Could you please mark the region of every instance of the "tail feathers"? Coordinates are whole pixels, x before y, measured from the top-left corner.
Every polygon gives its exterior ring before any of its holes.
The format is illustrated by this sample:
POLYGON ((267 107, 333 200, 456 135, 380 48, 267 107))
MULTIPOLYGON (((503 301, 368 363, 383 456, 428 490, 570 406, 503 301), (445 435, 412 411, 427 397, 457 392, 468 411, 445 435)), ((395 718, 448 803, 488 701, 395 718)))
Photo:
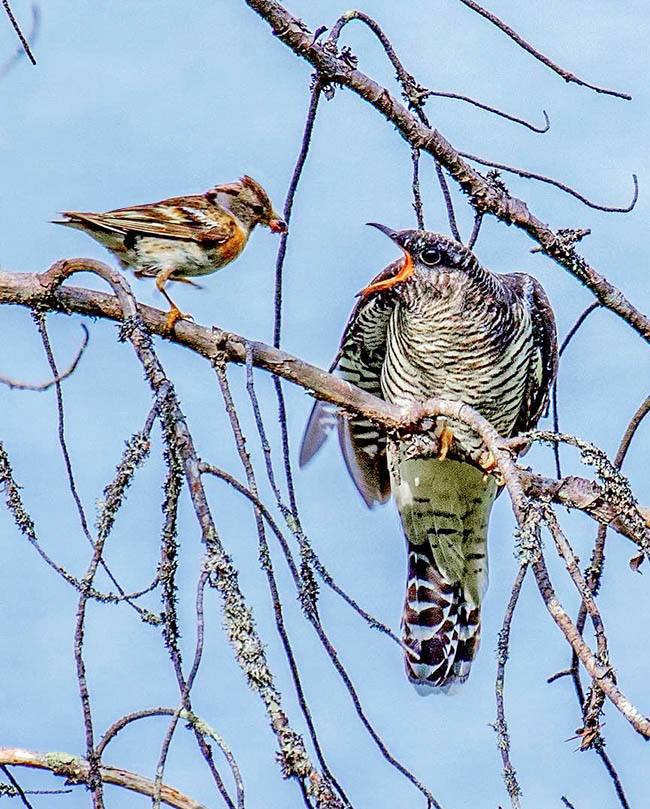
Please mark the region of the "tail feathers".
POLYGON ((408 543, 408 574, 406 595, 402 625, 404 643, 412 652, 405 654, 405 667, 408 678, 421 693, 431 693, 431 689, 438 688, 447 691, 457 684, 464 682, 468 677, 472 661, 477 653, 480 637, 480 607, 467 601, 461 583, 450 582, 436 566, 429 543, 425 542, 419 545, 408 543))

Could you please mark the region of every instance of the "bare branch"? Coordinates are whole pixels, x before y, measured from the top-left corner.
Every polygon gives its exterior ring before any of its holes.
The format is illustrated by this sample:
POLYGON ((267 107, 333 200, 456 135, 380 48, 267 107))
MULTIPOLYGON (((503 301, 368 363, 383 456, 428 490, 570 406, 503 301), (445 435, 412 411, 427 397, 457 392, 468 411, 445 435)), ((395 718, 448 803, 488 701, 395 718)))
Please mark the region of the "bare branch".
POLYGON ((423 231, 425 228, 419 179, 419 169, 420 151, 416 148, 412 148, 411 153, 413 167, 412 186, 413 201, 412 205, 416 215, 417 227, 423 231))
MULTIPOLYGON (((597 301, 588 306, 580 315, 565 337, 559 349, 559 356, 561 357, 573 338, 587 318, 594 311, 600 307, 600 303, 597 301)), ((553 383, 552 395, 553 428, 556 433, 560 431, 558 404, 558 380, 557 376, 553 383)), ((560 459, 560 444, 555 444, 553 448, 556 466, 556 471, 558 479, 562 477, 560 459)))
MULTIPOLYGON (((199 462, 192 438, 173 387, 153 349, 151 339, 126 279, 117 271, 100 262, 91 259, 59 261, 38 279, 46 298, 56 297, 61 284, 73 273, 81 271, 93 272, 108 283, 117 298, 119 312, 118 319, 122 321, 121 339, 130 341, 142 365, 148 382, 157 400, 157 406, 167 441, 175 446, 182 461, 186 480, 208 557, 206 564, 209 571, 210 583, 221 594, 226 630, 240 667, 249 685, 261 698, 279 746, 279 760, 285 776, 294 777, 303 784, 318 807, 332 809, 342 805, 324 778, 314 768, 300 736, 291 728, 264 651, 264 646, 255 628, 252 616, 238 583, 237 572, 217 533, 199 470, 199 462)), ((98 542, 95 557, 102 547, 98 542)))
POLYGON ((85 325, 81 324, 84 335, 82 343, 69 367, 67 369, 48 381, 41 383, 27 383, 12 379, 8 377, 0 376, 0 384, 4 384, 13 389, 36 391, 41 392, 46 390, 67 378, 75 371, 80 359, 88 344, 89 338, 89 332, 85 325))
MULTIPOLYGON (((7 747, 0 747, 0 764, 29 767, 49 771, 74 783, 91 783, 91 767, 88 761, 79 757, 61 752, 41 753, 26 749, 7 747)), ((140 794, 152 797, 154 792, 154 782, 138 774, 115 767, 101 766, 99 772, 102 782, 115 785, 140 794)), ((176 809, 208 809, 203 805, 171 786, 163 785, 161 792, 161 798, 164 803, 176 809)))
POLYGON ((474 247, 478 238, 480 231, 483 219, 483 214, 477 212, 475 215, 474 223, 472 232, 468 241, 468 246, 470 250, 474 247))
MULTIPOLYGON (((2 4, 13 27, 20 41, 25 53, 28 57, 34 66, 37 64, 28 42, 21 29, 10 7, 8 0, 2 0, 2 4)), ((37 30, 38 20, 38 16, 36 7, 32 5, 33 22, 34 30, 37 30)))
POLYGON ((277 38, 314 66, 324 80, 346 86, 370 104, 389 120, 411 146, 428 152, 443 165, 471 200, 476 209, 483 213, 490 213, 505 222, 521 228, 539 243, 544 252, 560 264, 591 290, 602 304, 630 324, 646 341, 650 342, 650 318, 642 313, 613 285, 593 268, 576 252, 574 241, 563 238, 540 219, 531 213, 526 204, 487 179, 468 164, 438 130, 429 128, 403 106, 389 91, 358 70, 349 66, 344 59, 334 56, 325 45, 314 39, 313 34, 303 22, 289 13, 277 0, 245 0, 248 6, 268 22, 277 38))
MULTIPOLYGON (((405 425, 403 412, 390 404, 292 355, 259 342, 253 342, 233 333, 221 331, 217 326, 209 329, 188 321, 179 321, 172 336, 167 330, 165 312, 138 303, 137 310, 151 332, 192 350, 212 361, 221 356, 229 362, 245 364, 247 349, 251 356, 251 364, 307 389, 317 397, 353 412, 358 412, 391 429, 401 429, 405 425)), ((13 274, 0 271, 0 303, 12 303, 30 307, 44 304, 62 312, 72 312, 120 321, 121 311, 116 298, 101 292, 82 288, 62 287, 52 294, 43 286, 42 275, 22 273, 13 274)), ((602 499, 603 490, 591 481, 571 476, 559 482, 519 469, 518 475, 529 494, 537 498, 546 497, 572 508, 578 508, 599 522, 609 525, 639 545, 639 532, 635 530, 627 514, 620 512, 602 499)), ((75 259, 79 267, 93 263, 90 259, 75 259)))
MULTIPOLYGON (((283 210, 284 221, 289 225, 296 191, 308 154, 319 102, 323 87, 318 75, 314 78, 314 85, 312 90, 300 149, 288 190, 283 210)), ((274 346, 279 348, 281 335, 282 295, 282 278, 287 242, 289 234, 288 230, 280 236, 281 238, 276 261, 275 298, 274 346)))
POLYGON ((485 104, 467 96, 455 93, 448 92, 427 90, 425 96, 441 97, 459 100, 465 102, 503 118, 523 126, 537 133, 544 134, 550 129, 550 121, 548 115, 545 110, 542 111, 546 124, 542 127, 538 127, 520 118, 507 113, 494 107, 485 104))
POLYGON ((499 634, 497 653, 498 664, 495 685, 495 692, 497 708, 497 717, 494 727, 498 737, 498 747, 502 758, 504 782, 508 791, 513 809, 519 809, 521 791, 515 770, 510 759, 510 740, 505 713, 504 699, 505 689, 505 669, 509 654, 510 627, 523 582, 529 565, 524 564, 519 569, 513 585, 511 595, 506 609, 502 628, 499 634))
POLYGON ((588 83, 557 65, 544 55, 535 49, 515 31, 493 14, 479 5, 473 0, 459 0, 465 5, 484 17, 501 30, 517 44, 568 82, 572 82, 593 90, 598 93, 610 95, 626 100, 631 100, 631 96, 622 92, 605 89, 588 83))
POLYGON ((459 150, 461 156, 485 166, 509 172, 526 179, 532 179, 552 185, 577 199, 590 208, 611 213, 628 213, 632 211, 638 200, 638 180, 636 174, 632 175, 634 188, 632 200, 626 207, 605 206, 591 201, 585 196, 563 183, 547 176, 493 161, 459 150))

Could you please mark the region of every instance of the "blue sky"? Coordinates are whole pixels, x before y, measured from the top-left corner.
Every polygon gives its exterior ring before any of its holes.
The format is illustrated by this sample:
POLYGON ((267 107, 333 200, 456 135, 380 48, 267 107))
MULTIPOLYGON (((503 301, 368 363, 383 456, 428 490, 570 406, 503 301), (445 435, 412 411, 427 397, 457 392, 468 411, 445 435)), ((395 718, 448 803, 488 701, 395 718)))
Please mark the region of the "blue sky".
MULTIPOLYGON (((0 268, 39 272, 61 257, 82 256, 115 261, 87 236, 48 224, 60 209, 102 210, 200 191, 248 172, 281 207, 297 154, 308 100, 309 66, 294 56, 241 0, 118 3, 51 0, 43 8, 36 68, 23 60, 0 83, 0 156, 2 171, 0 268)), ((601 204, 624 205, 631 199, 633 171, 640 177, 639 205, 628 215, 600 213, 549 187, 505 175, 507 186, 553 227, 590 227, 582 253, 643 311, 648 311, 648 96, 650 10, 646 4, 551 0, 536 5, 490 0, 490 8, 553 59, 588 81, 632 93, 629 103, 565 83, 455 0, 366 1, 361 8, 379 21, 415 78, 432 89, 466 94, 539 124, 546 109, 552 129, 542 136, 456 101, 431 98, 426 114, 456 148, 560 178, 601 204)), ((302 183, 297 194, 287 255, 283 348, 327 368, 358 290, 395 255, 393 245, 363 223, 374 220, 396 228, 414 226, 410 194, 410 151, 390 125, 350 93, 342 90, 322 105, 302 183)), ((499 498, 490 526, 491 580, 483 612, 483 642, 469 682, 457 696, 422 700, 404 679, 400 652, 325 591, 320 599, 324 623, 357 685, 366 711, 394 754, 428 785, 445 809, 507 805, 494 733, 494 648, 516 568, 509 503, 499 498)), ((0 637, 6 651, 0 664, 2 744, 83 754, 83 732, 71 653, 76 594, 39 561, 4 511, 0 511, 4 556, 0 581, 0 637)), ((568 679, 546 686, 545 679, 568 664, 567 648, 530 580, 514 620, 506 706, 525 807, 558 807, 563 793, 579 807, 613 808, 615 794, 595 755, 574 753, 579 714, 568 679)), ((398 628, 404 585, 404 545, 393 505, 369 512, 358 498, 333 442, 295 479, 303 522, 314 546, 339 583, 380 619, 398 628)), ((66 426, 81 495, 92 523, 96 500, 111 477, 126 439, 142 426, 151 401, 131 348, 116 342, 116 326, 96 321, 82 365, 65 384, 66 426)), ((646 345, 609 312, 594 313, 561 363, 561 427, 614 452, 628 420, 646 394, 650 368, 646 345)), ((354 715, 347 694, 300 613, 282 562, 274 549, 288 622, 327 759, 356 806, 424 806, 413 787, 387 766, 354 715)), ((44 548, 79 576, 90 559, 66 485, 58 443, 55 396, 0 389, 1 435, 44 548)), ((196 710, 228 740, 244 772, 250 806, 301 806, 297 787, 280 779, 261 705, 244 685, 223 633, 217 599, 209 593, 206 653, 194 696, 196 710)), ((89 677, 98 734, 128 710, 177 703, 169 663, 156 631, 139 623, 129 608, 91 605, 87 638, 89 677)), ((277 237, 260 229, 236 264, 205 280, 203 291, 180 286, 173 297, 199 321, 270 343, 273 323, 273 274, 277 237)), ((616 534, 610 536, 601 605, 621 688, 643 713, 648 711, 646 643, 647 578, 628 571, 632 546, 616 534)), ((218 481, 207 483, 223 540, 236 562, 292 720, 304 732, 273 621, 249 506, 218 481)), ((109 545, 108 558, 126 589, 137 589, 152 579, 157 561, 163 474, 157 432, 151 458, 136 478, 109 545)), ((179 392, 201 456, 242 478, 213 374, 206 363, 175 346, 160 343, 160 355, 179 392)), ((526 234, 488 219, 475 252, 492 271, 529 271, 543 283, 553 303, 561 336, 592 298, 571 276, 537 253, 526 234)), ((40 382, 50 374, 29 313, 4 306, 0 316, 0 374, 40 382)), ((609 706, 604 732, 633 807, 646 800, 647 747, 609 706)), ((194 588, 202 551, 186 495, 181 500, 180 610, 186 659, 194 647, 194 588)), ((153 776, 166 723, 153 719, 127 729, 108 750, 105 761, 153 776)), ((220 805, 187 731, 177 731, 165 779, 210 806, 220 805)), ((393 71, 369 32, 353 22, 341 38, 359 57, 360 68, 394 90, 393 71)), ((80 318, 51 315, 47 320, 59 364, 68 363, 81 339, 80 318)), ((625 467, 642 503, 650 503, 646 455, 650 428, 642 425, 625 467)), ((427 227, 447 233, 445 213, 432 165, 422 160, 422 186, 427 227)), ((344 8, 322 0, 294 0, 287 6, 312 28, 332 22, 344 8)), ((286 388, 293 457, 312 401, 300 389, 286 388)), ((596 528, 589 520, 572 516, 564 521, 577 554, 587 563, 596 528)), ((239 369, 230 372, 260 479, 263 469, 239 369)), ((558 592, 574 615, 577 599, 548 542, 549 567, 558 592)), ((278 445, 271 381, 259 373, 257 383, 269 430, 278 445)), ((88 806, 90 797, 79 788, 71 798, 34 798, 34 806, 88 806)), ((165 309, 153 283, 132 281, 139 300, 165 309)), ((15 49, 14 32, 0 13, 0 59, 15 49)), ((526 461, 547 474, 553 470, 549 449, 534 449, 526 461)), ((454 190, 462 233, 471 230, 472 212, 454 190)), ((109 792, 108 805, 140 807, 145 799, 109 792)), ((22 785, 56 784, 53 778, 21 773, 22 785)), ((569 451, 564 460, 567 472, 586 472, 569 451)), ((29 7, 16 1, 13 10, 28 28, 29 7)), ((89 276, 74 282, 97 286, 89 276)))

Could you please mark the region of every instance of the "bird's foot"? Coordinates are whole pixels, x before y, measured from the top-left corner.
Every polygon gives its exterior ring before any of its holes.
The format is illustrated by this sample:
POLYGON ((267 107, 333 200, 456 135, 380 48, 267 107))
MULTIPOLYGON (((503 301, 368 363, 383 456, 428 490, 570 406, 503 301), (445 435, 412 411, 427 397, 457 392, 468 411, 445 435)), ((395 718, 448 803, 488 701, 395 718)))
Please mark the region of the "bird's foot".
POLYGON ((486 449, 478 459, 478 464, 485 473, 483 479, 486 481, 491 473, 495 478, 498 486, 502 486, 505 485, 505 478, 499 469, 497 460, 491 450, 486 449))
POLYGON ((172 306, 167 314, 166 325, 166 330, 169 334, 173 332, 177 322, 183 320, 193 320, 192 315, 180 311, 176 306, 172 306))
POLYGON ((449 426, 445 425, 439 439, 439 450, 438 459, 441 461, 445 460, 454 438, 453 432, 449 426))

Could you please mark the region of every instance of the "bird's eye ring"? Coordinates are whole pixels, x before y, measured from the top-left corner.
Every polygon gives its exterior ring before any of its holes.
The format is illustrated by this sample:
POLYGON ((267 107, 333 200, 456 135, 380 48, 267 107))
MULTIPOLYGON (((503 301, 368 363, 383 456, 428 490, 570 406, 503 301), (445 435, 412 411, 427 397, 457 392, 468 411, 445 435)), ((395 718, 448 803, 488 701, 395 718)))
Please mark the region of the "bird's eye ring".
POLYGON ((441 262, 441 252, 437 247, 430 245, 425 245, 420 252, 420 259, 426 266, 435 266, 441 262))

